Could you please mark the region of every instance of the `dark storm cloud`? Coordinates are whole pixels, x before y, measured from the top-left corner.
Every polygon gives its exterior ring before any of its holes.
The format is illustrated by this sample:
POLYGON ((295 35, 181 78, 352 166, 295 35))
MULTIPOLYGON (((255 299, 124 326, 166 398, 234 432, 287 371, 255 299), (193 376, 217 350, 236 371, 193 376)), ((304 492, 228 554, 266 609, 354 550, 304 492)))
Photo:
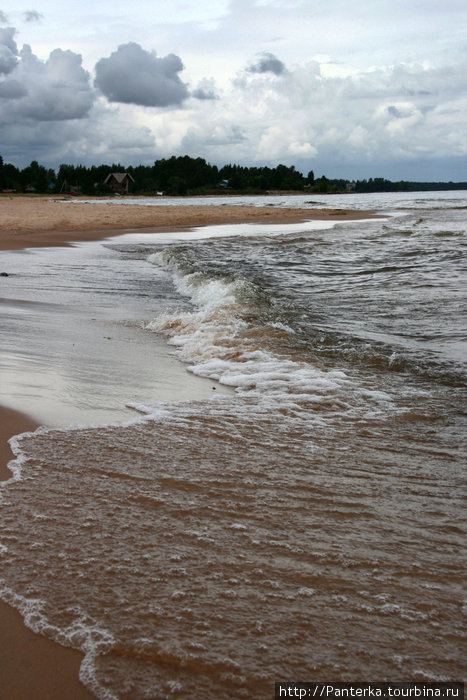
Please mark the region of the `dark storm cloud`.
POLYGON ((23 13, 23 15, 25 22, 38 22, 42 20, 44 16, 40 13, 34 10, 31 11, 27 11, 23 13))
POLYGON ((0 28, 0 74, 6 75, 12 72, 18 63, 18 50, 14 38, 16 31, 12 26, 7 28, 0 28))
POLYGON ((258 62, 247 67, 248 72, 257 73, 272 73, 278 76, 286 72, 286 68, 284 63, 271 53, 264 53, 258 62))
POLYGON ((179 106, 188 96, 188 91, 186 86, 180 79, 178 75, 183 69, 182 61, 178 56, 171 54, 159 59, 155 52, 146 51, 137 43, 131 42, 120 46, 110 57, 101 59, 95 66, 96 74, 95 84, 110 101, 138 105, 156 107, 179 106))

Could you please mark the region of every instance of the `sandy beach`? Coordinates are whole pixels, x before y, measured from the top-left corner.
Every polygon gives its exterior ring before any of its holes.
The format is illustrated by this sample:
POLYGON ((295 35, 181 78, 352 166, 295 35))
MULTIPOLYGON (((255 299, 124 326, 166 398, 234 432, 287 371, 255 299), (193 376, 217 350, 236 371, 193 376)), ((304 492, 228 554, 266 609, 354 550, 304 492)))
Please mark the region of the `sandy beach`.
POLYGON ((44 197, 4 197, 0 198, 0 250, 11 250, 42 246, 59 246, 74 241, 98 240, 106 234, 148 229, 152 231, 189 229, 196 226, 236 223, 294 223, 309 220, 350 220, 371 217, 375 212, 319 209, 303 210, 280 208, 226 205, 221 207, 160 205, 156 206, 124 206, 99 202, 82 202, 44 197))
MULTIPOLYGON (((18 250, 29 247, 62 246, 74 241, 99 240, 107 235, 147 229, 152 231, 181 229, 185 230, 196 226, 232 223, 292 223, 315 219, 326 220, 348 220, 370 217, 372 212, 351 212, 343 210, 303 210, 229 206, 216 207, 196 206, 118 206, 97 202, 80 204, 51 198, 17 197, 0 197, 0 250, 18 250)), ((79 681, 78 674, 82 655, 74 650, 64 648, 41 636, 36 635, 24 626, 21 615, 6 604, 0 602, 0 623, 3 634, 3 642, 0 646, 0 683, 2 697, 26 700, 33 698, 47 698, 51 700, 93 697, 79 681)), ((5 481, 12 476, 6 465, 12 455, 7 441, 11 436, 35 429, 38 425, 27 416, 7 408, 0 407, 0 480, 5 481)))

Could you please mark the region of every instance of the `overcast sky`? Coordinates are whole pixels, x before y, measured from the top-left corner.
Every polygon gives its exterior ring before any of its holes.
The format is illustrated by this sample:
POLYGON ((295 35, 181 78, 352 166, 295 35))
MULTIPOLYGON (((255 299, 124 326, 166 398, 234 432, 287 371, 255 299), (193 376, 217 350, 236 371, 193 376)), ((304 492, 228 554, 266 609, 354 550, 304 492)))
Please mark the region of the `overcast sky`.
POLYGON ((0 155, 21 168, 34 159, 54 169, 61 163, 136 165, 175 155, 202 156, 211 164, 294 165, 305 174, 312 169, 319 176, 354 178, 375 177, 421 180, 467 180, 467 0, 172 0, 81 0, 72 4, 57 0, 15 0, 15 4, 0 6, 0 155))

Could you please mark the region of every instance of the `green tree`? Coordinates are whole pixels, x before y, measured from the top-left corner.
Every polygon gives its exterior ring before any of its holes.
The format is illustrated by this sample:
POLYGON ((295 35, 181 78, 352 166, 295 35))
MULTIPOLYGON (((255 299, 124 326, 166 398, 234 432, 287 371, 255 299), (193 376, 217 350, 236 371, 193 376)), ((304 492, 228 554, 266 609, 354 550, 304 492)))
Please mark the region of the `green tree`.
POLYGON ((47 169, 34 160, 30 163, 31 164, 20 172, 20 180, 23 191, 30 189, 38 192, 47 192, 48 190, 51 179, 55 179, 55 173, 52 171, 47 171, 47 169))

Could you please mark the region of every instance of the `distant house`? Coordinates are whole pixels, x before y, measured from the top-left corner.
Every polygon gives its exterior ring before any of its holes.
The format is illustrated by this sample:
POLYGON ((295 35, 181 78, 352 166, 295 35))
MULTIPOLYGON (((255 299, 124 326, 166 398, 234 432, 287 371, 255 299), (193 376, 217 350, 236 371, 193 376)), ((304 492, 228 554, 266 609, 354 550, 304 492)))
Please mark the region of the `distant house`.
POLYGON ((104 182, 104 184, 108 185, 113 191, 119 194, 127 194, 129 190, 130 185, 134 183, 133 177, 128 173, 112 173, 107 176, 104 182))

